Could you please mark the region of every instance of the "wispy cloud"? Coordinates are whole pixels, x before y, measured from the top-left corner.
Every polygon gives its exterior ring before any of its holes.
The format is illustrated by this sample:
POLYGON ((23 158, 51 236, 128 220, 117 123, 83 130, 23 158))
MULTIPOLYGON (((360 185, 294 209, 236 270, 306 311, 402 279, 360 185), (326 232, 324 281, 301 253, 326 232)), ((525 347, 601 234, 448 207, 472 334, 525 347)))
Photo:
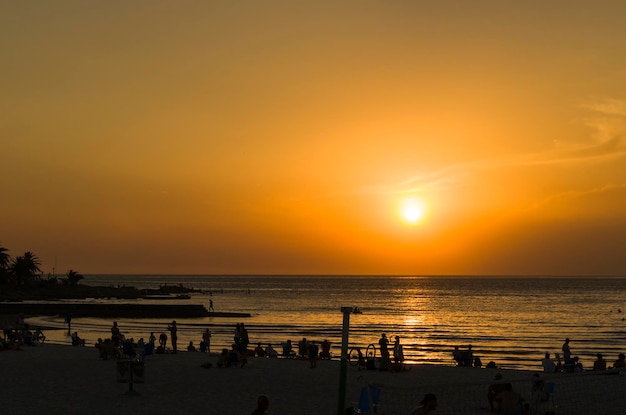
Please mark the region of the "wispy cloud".
POLYGON ((610 184, 588 189, 575 191, 575 190, 554 194, 541 200, 537 201, 528 208, 531 209, 537 209, 543 206, 563 200, 581 199, 593 195, 605 194, 606 193, 626 190, 626 184, 621 184, 617 185, 611 184, 610 184))
POLYGON ((452 186, 464 177, 479 171, 500 170, 508 168, 590 163, 600 163, 620 158, 626 157, 626 100, 610 99, 591 101, 580 105, 593 113, 582 122, 595 130, 594 136, 590 138, 589 142, 584 144, 577 143, 566 146, 562 145, 558 148, 551 148, 545 151, 513 155, 506 157, 498 157, 481 159, 447 166, 437 171, 429 172, 411 177, 404 181, 386 186, 379 186, 367 188, 372 192, 385 193, 412 193, 452 186))

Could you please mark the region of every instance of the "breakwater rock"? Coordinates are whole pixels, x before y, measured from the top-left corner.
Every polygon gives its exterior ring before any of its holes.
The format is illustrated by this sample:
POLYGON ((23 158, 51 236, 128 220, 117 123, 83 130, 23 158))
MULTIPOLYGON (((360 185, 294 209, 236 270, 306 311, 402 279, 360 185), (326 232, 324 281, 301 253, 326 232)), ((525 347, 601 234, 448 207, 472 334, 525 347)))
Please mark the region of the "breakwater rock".
POLYGON ((128 318, 188 318, 211 317, 250 317, 250 313, 208 312, 204 305, 182 304, 134 304, 130 303, 118 304, 95 304, 73 303, 18 303, 0 302, 0 315, 22 314, 26 316, 43 315, 58 315, 63 316, 69 313, 76 317, 128 318))

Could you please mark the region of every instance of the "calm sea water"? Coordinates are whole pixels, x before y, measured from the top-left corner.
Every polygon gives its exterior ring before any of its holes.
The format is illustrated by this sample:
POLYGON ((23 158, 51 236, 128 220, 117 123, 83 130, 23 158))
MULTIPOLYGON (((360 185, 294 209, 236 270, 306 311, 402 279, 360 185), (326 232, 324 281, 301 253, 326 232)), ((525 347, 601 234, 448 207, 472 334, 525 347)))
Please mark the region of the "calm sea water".
MULTIPOLYGON (((203 290, 188 300, 166 300, 208 306, 209 299, 213 300, 216 311, 252 313, 252 318, 205 318, 178 320, 180 349, 191 341, 198 345, 203 330, 208 327, 213 332, 212 351, 231 345, 236 322, 244 322, 250 333, 251 342, 279 344, 290 338, 294 343, 303 337, 317 341, 327 339, 333 343, 333 355, 339 356, 343 318, 341 306, 359 307, 363 313, 350 316, 350 345, 364 346, 377 342, 383 332, 389 337, 400 336, 407 360, 411 362, 452 365, 451 352, 454 346, 466 347, 471 344, 475 353, 485 363, 492 361, 502 367, 521 369, 539 369, 544 352, 559 353, 565 337, 569 337, 573 355, 579 356, 583 364, 590 366, 597 352, 603 353, 610 362, 620 352, 626 352, 626 311, 625 295, 626 278, 606 277, 537 278, 533 277, 464 277, 256 276, 181 276, 101 275, 85 277, 84 283, 90 285, 122 285, 156 289, 162 284, 178 284, 203 290)), ((168 319, 119 319, 118 323, 123 333, 136 339, 165 331, 168 319)), ((90 342, 109 335, 112 321, 74 316, 72 327, 90 342)), ((66 342, 62 316, 53 318, 41 317, 39 323, 60 328, 47 334, 53 342, 66 342)), ((149 302, 164 300, 139 300, 149 302)))

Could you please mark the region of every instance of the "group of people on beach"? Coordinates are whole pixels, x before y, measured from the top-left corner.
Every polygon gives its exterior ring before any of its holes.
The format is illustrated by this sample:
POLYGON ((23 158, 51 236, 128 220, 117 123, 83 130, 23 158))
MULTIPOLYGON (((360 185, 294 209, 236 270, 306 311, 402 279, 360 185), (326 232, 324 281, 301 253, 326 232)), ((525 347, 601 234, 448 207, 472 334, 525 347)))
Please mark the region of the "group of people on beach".
POLYGON ((12 324, 7 317, 2 325, 3 329, 3 336, 0 340, 0 351, 7 350, 16 350, 22 345, 34 346, 38 344, 42 344, 46 338, 41 328, 32 328, 29 324, 25 323, 23 314, 19 314, 12 324))
MULTIPOLYGON (((578 356, 572 357, 570 346, 570 339, 566 338, 561 348, 563 355, 563 360, 558 352, 555 355, 555 360, 552 359, 550 353, 546 351, 544 358, 541 362, 544 373, 559 373, 563 372, 576 373, 581 373, 585 371, 583 365, 578 356)), ((592 371, 604 371, 611 368, 601 353, 596 353, 596 360, 593 362, 592 371)), ((612 369, 619 369, 626 368, 626 355, 623 353, 619 353, 617 358, 612 365, 612 369)))

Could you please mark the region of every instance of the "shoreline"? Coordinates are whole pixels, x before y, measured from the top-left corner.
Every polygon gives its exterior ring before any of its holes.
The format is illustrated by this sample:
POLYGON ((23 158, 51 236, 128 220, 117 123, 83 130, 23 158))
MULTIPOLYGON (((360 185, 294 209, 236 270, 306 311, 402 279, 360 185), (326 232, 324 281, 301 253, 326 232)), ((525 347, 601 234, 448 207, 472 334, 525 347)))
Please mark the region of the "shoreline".
MULTIPOLYGON (((116 360, 99 360, 96 348, 48 344, 37 346, 22 346, 22 351, 0 351, 0 364, 12 380, 3 387, 4 395, 12 398, 3 400, 3 412, 20 413, 43 409, 52 414, 109 414, 113 412, 170 414, 221 413, 226 415, 252 412, 258 395, 267 394, 270 398, 269 414, 333 415, 338 413, 340 360, 318 361, 315 369, 309 368, 309 361, 278 358, 250 358, 244 367, 216 368, 216 356, 197 352, 155 355, 145 361, 145 382, 134 384, 135 395, 128 395, 129 385, 116 380, 116 360), (211 368, 200 367, 208 361, 213 363, 211 368)), ((381 385, 380 413, 406 415, 426 393, 436 393, 439 403, 436 414, 485 414, 487 388, 496 373, 502 373, 505 381, 511 382, 516 390, 529 400, 531 384, 535 371, 469 368, 434 365, 413 365, 404 373, 361 370, 348 366, 346 380, 346 407, 357 402, 362 387, 369 384, 381 385)), ((621 393, 626 385, 626 376, 599 376, 589 372, 581 374, 540 375, 544 380, 557 382, 556 399, 559 414, 589 414, 616 415, 625 413, 626 409, 621 393)))

